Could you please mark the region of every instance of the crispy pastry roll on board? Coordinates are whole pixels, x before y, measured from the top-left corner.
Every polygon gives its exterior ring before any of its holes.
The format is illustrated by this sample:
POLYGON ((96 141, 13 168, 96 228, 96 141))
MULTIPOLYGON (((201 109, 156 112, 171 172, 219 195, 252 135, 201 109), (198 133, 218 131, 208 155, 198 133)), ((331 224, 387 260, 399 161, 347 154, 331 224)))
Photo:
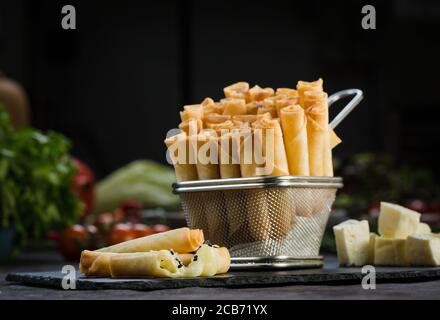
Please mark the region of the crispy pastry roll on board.
POLYGON ((114 278, 125 277, 169 277, 173 278, 182 277, 188 277, 211 276, 218 274, 226 273, 230 267, 230 255, 228 249, 204 244, 198 248, 195 254, 191 256, 191 261, 187 262, 187 267, 181 257, 172 250, 163 250, 146 252, 130 253, 103 253, 87 251, 83 252, 81 271, 87 276, 110 276, 114 278), (89 265, 85 265, 86 261, 89 265))
POLYGON ((97 250, 97 252, 129 253, 138 252, 145 252, 153 250, 168 250, 172 249, 180 253, 190 253, 194 251, 203 244, 204 240, 203 230, 198 229, 191 229, 184 227, 152 235, 131 240, 97 250))
POLYGON ((167 147, 172 161, 174 166, 177 181, 187 181, 198 180, 197 168, 195 163, 196 157, 195 151, 189 138, 185 133, 180 133, 165 140, 165 144, 167 147))
MULTIPOLYGON (((80 266, 80 272, 87 276, 104 277, 111 277, 110 262, 110 258, 116 255, 120 256, 138 254, 136 253, 118 253, 102 252, 85 250, 81 253, 80 266)), ((194 255, 188 253, 186 254, 176 254, 179 258, 183 265, 188 266, 192 260, 194 255)))
POLYGON ((304 109, 298 105, 291 105, 280 110, 280 116, 284 140, 290 175, 299 176, 307 176, 310 174, 309 165, 307 139, 307 120, 304 109))

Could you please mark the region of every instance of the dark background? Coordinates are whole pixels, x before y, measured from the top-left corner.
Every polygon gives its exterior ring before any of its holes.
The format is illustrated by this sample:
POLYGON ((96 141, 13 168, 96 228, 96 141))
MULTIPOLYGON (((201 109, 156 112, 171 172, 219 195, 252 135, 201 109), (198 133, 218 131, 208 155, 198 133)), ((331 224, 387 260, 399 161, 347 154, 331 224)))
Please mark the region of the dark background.
POLYGON ((131 1, 2 1, 0 5, 0 67, 8 76, 21 82, 29 94, 32 108, 32 125, 42 129, 53 129, 61 132, 74 141, 74 154, 89 163, 100 177, 134 159, 149 158, 165 162, 164 138, 168 130, 178 125, 178 111, 184 104, 197 103, 207 96, 220 99, 223 86, 239 81, 274 87, 281 86, 294 87, 298 79, 313 80, 321 76, 329 93, 352 87, 363 89, 366 99, 336 130, 344 141, 335 151, 336 156, 343 158, 356 152, 370 151, 392 153, 400 163, 412 163, 436 170, 440 131, 437 117, 440 101, 438 76, 440 72, 440 2, 433 0, 355 1, 131 1), (62 30, 61 25, 61 7, 67 4, 75 5, 77 15, 77 30, 62 30), (373 4, 377 12, 377 30, 361 29, 362 6, 366 4, 373 4))

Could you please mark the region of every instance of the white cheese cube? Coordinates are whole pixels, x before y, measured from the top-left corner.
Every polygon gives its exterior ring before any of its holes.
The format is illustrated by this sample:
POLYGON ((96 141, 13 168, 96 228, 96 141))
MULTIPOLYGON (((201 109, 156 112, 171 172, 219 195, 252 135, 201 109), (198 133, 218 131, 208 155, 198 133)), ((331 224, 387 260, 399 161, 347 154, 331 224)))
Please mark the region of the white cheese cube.
POLYGON ((375 246, 376 238, 379 236, 375 233, 370 233, 370 237, 368 251, 368 261, 367 259, 368 264, 372 265, 374 264, 374 260, 375 246))
POLYGON ((413 235, 408 237, 406 247, 406 256, 409 263, 414 266, 440 266, 440 238, 432 235, 424 234, 422 235, 413 235))
POLYGON ((404 239, 377 237, 375 240, 374 263, 375 265, 390 266, 404 266, 408 264, 406 260, 405 253, 406 240, 404 239))
POLYGON ((338 225, 333 227, 335 237, 339 263, 344 266, 362 266, 367 263, 368 255, 368 249, 370 238, 368 221, 348 220, 338 225))
POLYGON ((431 234, 431 229, 429 225, 425 223, 419 223, 416 230, 415 234, 431 234))
POLYGON ((406 237, 416 232, 420 221, 420 214, 415 211, 405 208, 401 206, 385 202, 381 202, 380 214, 378 224, 379 234, 384 237, 406 239, 406 237))

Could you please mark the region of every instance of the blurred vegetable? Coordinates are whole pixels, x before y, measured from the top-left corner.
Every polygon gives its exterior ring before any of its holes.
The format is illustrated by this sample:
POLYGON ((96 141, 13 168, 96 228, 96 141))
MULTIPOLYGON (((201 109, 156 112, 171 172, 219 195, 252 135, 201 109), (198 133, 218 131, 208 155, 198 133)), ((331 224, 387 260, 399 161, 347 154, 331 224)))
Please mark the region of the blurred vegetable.
POLYGON ((58 239, 58 243, 59 251, 67 261, 79 261, 80 256, 82 251, 86 249, 92 250, 96 248, 96 241, 97 229, 92 225, 86 226, 78 225, 78 224, 69 227, 59 234, 58 239))
POLYGON ((122 242, 134 239, 136 238, 135 232, 133 230, 131 224, 123 223, 119 223, 114 226, 110 230, 107 236, 107 245, 113 245, 122 242))
POLYGON ((0 72, 0 102, 3 103, 5 109, 10 116, 12 125, 17 128, 23 127, 28 125, 30 116, 29 115, 29 107, 28 98, 25 91, 19 83, 13 80, 8 78, 0 72))
POLYGON ((75 167, 68 153, 70 149, 70 142, 63 136, 54 132, 44 134, 37 130, 30 128, 16 130, 12 126, 8 115, 0 104, 0 227, 7 228, 12 225, 17 233, 18 245, 23 245, 26 239, 35 239, 47 234, 50 229, 61 229, 76 222, 82 210, 81 201, 71 192, 72 180, 76 173, 75 167))
POLYGON ((73 158, 73 161, 77 170, 75 177, 73 179, 73 191, 82 201, 84 205, 83 214, 81 215, 85 216, 89 214, 93 208, 95 195, 94 188, 95 177, 91 169, 84 163, 78 159, 73 158))
POLYGON ((172 193, 172 183, 176 181, 173 169, 150 160, 138 160, 127 165, 117 170, 101 181, 97 184, 96 193, 95 213, 111 211, 119 206, 128 200, 135 200, 140 202, 146 207, 160 207, 170 209, 177 209, 179 202, 179 198, 172 193))

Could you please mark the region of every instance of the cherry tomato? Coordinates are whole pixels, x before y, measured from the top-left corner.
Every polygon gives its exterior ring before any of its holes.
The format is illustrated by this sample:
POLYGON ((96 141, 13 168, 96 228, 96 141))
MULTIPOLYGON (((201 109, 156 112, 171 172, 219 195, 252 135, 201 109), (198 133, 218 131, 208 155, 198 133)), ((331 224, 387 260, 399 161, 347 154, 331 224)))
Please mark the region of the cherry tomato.
POLYGON ((86 216, 90 213, 93 208, 95 197, 95 186, 94 188, 95 181, 95 177, 92 170, 83 162, 78 159, 73 158, 73 162, 77 169, 77 172, 73 179, 72 184, 72 190, 81 200, 84 204, 84 208, 82 216, 86 216))
POLYGON ((124 209, 118 208, 114 210, 112 214, 114 222, 119 223, 121 223, 126 220, 125 219, 126 217, 124 209))
POLYGON ((122 242, 134 239, 136 237, 130 224, 118 223, 112 227, 107 235, 107 244, 109 245, 113 245, 122 242))
MULTIPOLYGON (((87 249, 92 249, 91 244, 92 237, 90 233, 87 228, 81 225, 74 225, 67 228, 59 234, 58 243, 59 250, 66 260, 71 261, 79 261, 80 255, 82 250, 87 249)), ((96 233, 96 227, 95 230, 96 233)))
POLYGON ((114 218, 112 214, 110 213, 103 213, 98 216, 95 222, 95 225, 101 232, 106 233, 107 233, 112 226, 114 222, 114 218))
POLYGON ((159 224, 157 224, 153 226, 153 229, 155 233, 159 233, 163 232, 171 230, 169 229, 171 228, 165 225, 159 224))
POLYGON ((139 223, 137 223, 133 225, 132 230, 136 238, 141 237, 147 236, 155 233, 155 231, 147 225, 139 223))

